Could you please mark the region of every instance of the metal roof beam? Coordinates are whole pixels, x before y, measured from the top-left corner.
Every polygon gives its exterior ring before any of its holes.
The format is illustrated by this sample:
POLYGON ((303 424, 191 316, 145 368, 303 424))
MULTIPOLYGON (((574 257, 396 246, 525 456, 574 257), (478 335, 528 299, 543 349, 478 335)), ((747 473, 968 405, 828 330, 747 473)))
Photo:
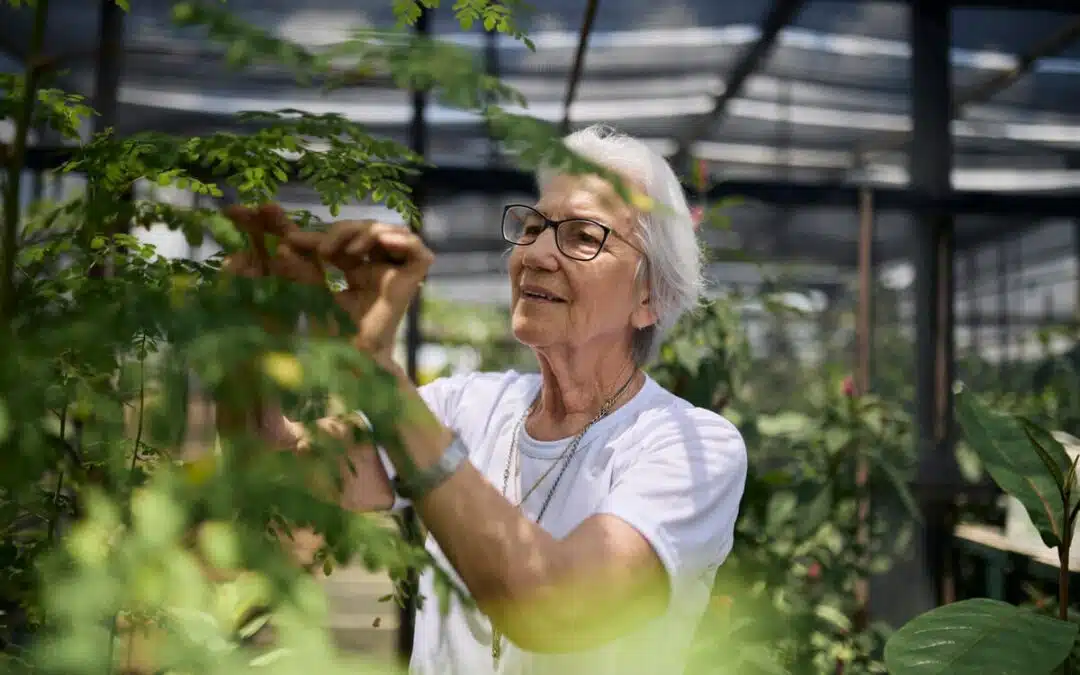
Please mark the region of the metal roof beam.
POLYGON ((578 86, 583 73, 585 58, 588 48, 589 39, 594 23, 600 0, 588 0, 581 28, 564 100, 564 109, 561 127, 563 135, 570 131, 570 110, 576 95, 578 86))
MULTIPOLYGON (((1054 11, 1075 14, 1077 10, 1076 0, 1032 0, 1025 2, 1018 0, 941 0, 948 1, 953 8, 980 8, 1013 10, 1025 12, 1034 11, 1054 11)), ((838 2, 845 2, 851 4, 856 4, 864 2, 877 2, 881 0, 834 0, 838 2)), ((887 0, 895 3, 906 4, 911 4, 914 0, 887 0)))
MULTIPOLYGON (((1040 60, 1056 56, 1067 49, 1080 38, 1080 12, 1076 18, 1068 22, 1057 31, 1018 56, 1016 66, 1008 71, 993 74, 982 81, 955 94, 952 106, 952 119, 957 119, 963 116, 964 108, 969 105, 987 102, 1000 93, 1006 90, 1032 71, 1040 60)), ((898 150, 911 142, 914 133, 909 132, 894 136, 889 140, 872 140, 858 147, 855 155, 864 158, 868 155, 898 150)))
MULTIPOLYGON (((937 198, 913 193, 903 186, 879 186, 875 188, 875 199, 879 210, 915 211, 935 209, 945 209, 957 215, 988 214, 1042 218, 1074 218, 1080 206, 1080 192, 1054 192, 1008 193, 981 191, 954 191, 949 197, 937 198)), ((709 189, 709 199, 715 201, 729 196, 778 206, 801 207, 810 206, 854 208, 858 201, 859 186, 839 181, 828 182, 773 181, 761 180, 730 180, 715 184, 709 189)), ((470 195, 535 194, 536 186, 531 173, 509 168, 439 166, 422 171, 432 204, 448 197, 470 195)), ((33 147, 28 149, 24 165, 27 170, 47 170, 57 168, 71 157, 72 149, 33 147)))
POLYGON ((690 147, 692 143, 707 134, 712 125, 723 117, 730 102, 739 96, 748 79, 763 65, 773 49, 782 30, 791 23, 805 3, 805 0, 775 0, 764 19, 759 38, 743 52, 725 83, 724 91, 716 98, 712 110, 702 116, 695 122, 679 137, 677 150, 674 157, 675 169, 685 168, 688 162, 690 147))

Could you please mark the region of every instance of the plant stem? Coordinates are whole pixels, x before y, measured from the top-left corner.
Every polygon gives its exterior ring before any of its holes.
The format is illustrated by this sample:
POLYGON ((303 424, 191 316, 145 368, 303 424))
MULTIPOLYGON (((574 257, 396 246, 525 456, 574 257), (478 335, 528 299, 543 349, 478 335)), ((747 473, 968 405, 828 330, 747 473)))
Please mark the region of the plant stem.
MULTIPOLYGON (((1066 522, 1066 529, 1062 541, 1058 548, 1059 554, 1059 595, 1058 599, 1059 609, 1059 620, 1068 621, 1069 598, 1069 581, 1070 573, 1069 566, 1073 524, 1066 522)), ((1062 665, 1062 675, 1071 675, 1073 671, 1073 660, 1070 652, 1062 665)))
POLYGON ((1059 549, 1059 562, 1060 566, 1059 577, 1059 618, 1062 620, 1068 620, 1069 594, 1069 581, 1070 577, 1068 544, 1063 544, 1059 549))
MULTIPOLYGON (((135 473, 144 426, 146 381, 145 365, 146 355, 146 335, 144 331, 141 336, 139 351, 140 368, 139 383, 139 406, 136 436, 134 440, 133 455, 129 468, 128 483, 129 497, 135 486, 135 473)), ((117 634, 117 625, 119 618, 119 611, 113 613, 110 625, 108 652, 108 673, 113 673, 115 654, 115 645, 117 634)), ((129 661, 132 636, 129 634, 128 655, 129 661)))
POLYGON ((144 426, 145 412, 146 376, 145 370, 146 350, 146 334, 142 333, 139 351, 140 362, 139 401, 139 412, 136 435, 134 442, 133 455, 131 464, 129 470, 129 484, 134 485, 134 479, 144 426))
MULTIPOLYGON (((53 543, 57 531, 57 527, 61 516, 60 511, 60 494, 63 486, 64 476, 64 471, 61 466, 58 473, 56 485, 53 497, 53 513, 48 525, 48 540, 53 543)), ((65 400, 65 406, 60 415, 60 428, 59 433, 61 441, 67 443, 65 438, 67 415, 67 403, 65 400)))
POLYGON ((20 183, 42 68, 39 63, 43 46, 49 6, 48 0, 37 0, 31 39, 25 72, 22 106, 18 112, 4 198, 2 243, 0 241, 0 318, 9 329, 12 325, 16 303, 15 281, 14 276, 15 271, 18 225, 20 217, 20 183))

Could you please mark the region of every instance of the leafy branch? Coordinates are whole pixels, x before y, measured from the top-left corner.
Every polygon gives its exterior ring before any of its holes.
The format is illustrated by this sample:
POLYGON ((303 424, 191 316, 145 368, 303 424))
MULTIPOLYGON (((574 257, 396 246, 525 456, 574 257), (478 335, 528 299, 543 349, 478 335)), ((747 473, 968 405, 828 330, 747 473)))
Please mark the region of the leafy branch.
MULTIPOLYGON (((30 64, 26 70, 23 94, 16 110, 14 147, 10 154, 3 198, 3 228, 0 234, 0 322, 5 330, 10 328, 16 302, 14 273, 17 252, 16 245, 19 215, 21 175, 31 126, 34 116, 34 108, 41 72, 30 64)), ((29 51, 30 61, 34 60, 42 53, 48 12, 48 0, 37 0, 29 51)))

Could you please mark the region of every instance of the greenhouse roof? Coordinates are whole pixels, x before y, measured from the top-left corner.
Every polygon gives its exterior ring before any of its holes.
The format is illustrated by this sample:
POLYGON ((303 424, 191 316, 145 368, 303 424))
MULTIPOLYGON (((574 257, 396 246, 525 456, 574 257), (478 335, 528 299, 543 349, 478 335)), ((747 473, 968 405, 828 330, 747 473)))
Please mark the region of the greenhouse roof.
MULTIPOLYGON (((807 260, 851 268, 856 260, 858 219, 854 196, 859 185, 873 185, 880 194, 875 243, 878 260, 903 258, 914 219, 908 207, 906 138, 911 129, 909 2, 837 1, 604 0, 598 4, 573 102, 565 108, 587 0, 544 0, 526 24, 536 52, 507 36, 497 38, 491 68, 527 97, 532 115, 559 123, 567 113, 572 128, 601 121, 643 138, 670 156, 681 150, 706 162, 713 179, 748 201, 732 210, 733 228, 723 239, 767 260, 807 260)), ((1080 21, 1075 0, 1042 0, 1014 10, 1001 0, 956 5, 952 13, 952 79, 959 115, 952 127, 954 147, 953 187, 958 191, 957 244, 963 246, 991 240, 1007 231, 1074 214, 1080 190, 1080 57, 1080 21), (1022 74, 1007 87, 985 87, 1019 69, 1022 74), (1024 61, 1042 54, 1029 73, 1024 61)), ((171 27, 167 0, 138 0, 126 20, 123 72, 117 94, 116 125, 121 134, 150 129, 193 135, 233 127, 232 114, 243 110, 292 108, 341 113, 383 135, 408 143, 413 107, 409 92, 369 86, 327 96, 297 87, 286 73, 265 66, 245 73, 232 72, 201 34, 171 27)), ((500 248, 496 215, 504 202, 529 193, 528 179, 507 168, 475 117, 431 103, 426 110, 428 153, 444 179, 429 187, 433 245, 459 253, 489 253, 488 269, 500 248)), ((390 0, 230 0, 228 5, 244 19, 312 48, 346 39, 351 29, 393 24, 390 0)), ((52 0, 46 51, 70 68, 67 84, 89 94, 93 90, 101 11, 98 3, 85 0, 52 0)), ((31 13, 0 6, 0 49, 13 65, 25 60, 31 13)), ((445 1, 432 17, 431 32, 472 48, 484 60, 488 39, 481 32, 461 33, 445 1)), ((313 196, 295 188, 282 196, 291 203, 308 204, 313 196)))

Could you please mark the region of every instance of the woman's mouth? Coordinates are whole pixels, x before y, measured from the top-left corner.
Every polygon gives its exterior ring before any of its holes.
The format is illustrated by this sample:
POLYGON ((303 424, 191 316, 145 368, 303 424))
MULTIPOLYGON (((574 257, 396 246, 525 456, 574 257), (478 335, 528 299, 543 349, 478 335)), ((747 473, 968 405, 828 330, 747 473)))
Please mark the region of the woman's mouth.
POLYGON ((546 302, 562 303, 566 302, 561 296, 542 288, 529 286, 531 287, 523 287, 521 290, 522 297, 533 301, 546 302))

